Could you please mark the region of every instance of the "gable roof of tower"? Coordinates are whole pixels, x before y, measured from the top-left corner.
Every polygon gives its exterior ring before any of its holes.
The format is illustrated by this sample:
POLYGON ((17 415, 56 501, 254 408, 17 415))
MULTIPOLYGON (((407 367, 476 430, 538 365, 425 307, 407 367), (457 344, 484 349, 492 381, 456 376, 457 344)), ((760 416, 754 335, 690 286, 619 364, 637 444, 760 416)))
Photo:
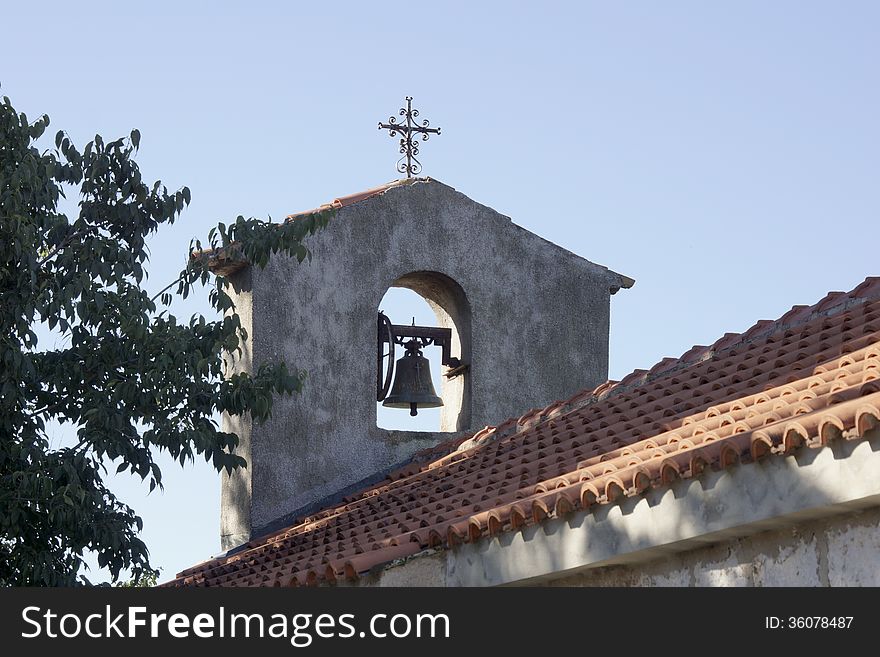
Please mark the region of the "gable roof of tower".
MULTIPOLYGON (((432 183, 444 186, 451 190, 452 188, 429 177, 417 177, 413 178, 395 180, 360 192, 338 197, 329 202, 312 209, 291 214, 286 217, 285 221, 293 221, 329 210, 337 210, 360 203, 374 197, 379 196, 392 189, 410 186, 421 183, 432 183)), ((247 267, 247 261, 237 254, 232 255, 222 249, 214 250, 209 249, 194 253, 192 257, 207 257, 208 265, 213 273, 224 276, 229 276, 247 267)), ((614 281, 611 288, 613 295, 621 288, 630 288, 635 283, 634 279, 602 267, 612 275, 614 281)), ((553 244, 557 248, 564 251, 563 247, 553 244)))
POLYGON ((680 357, 664 359, 648 370, 637 370, 618 382, 610 382, 472 434, 418 454, 405 466, 390 473, 385 480, 274 533, 254 539, 233 554, 211 560, 183 571, 167 585, 286 586, 354 579, 374 567, 430 549, 449 550, 459 544, 518 530, 551 518, 618 502, 625 497, 642 495, 649 487, 666 487, 679 478, 699 477, 707 468, 720 469, 765 458, 785 458, 800 449, 821 447, 835 440, 858 440, 880 423, 880 278, 869 278, 849 293, 833 292, 812 306, 796 306, 775 321, 761 320, 742 334, 727 334, 710 346, 695 346, 680 357))

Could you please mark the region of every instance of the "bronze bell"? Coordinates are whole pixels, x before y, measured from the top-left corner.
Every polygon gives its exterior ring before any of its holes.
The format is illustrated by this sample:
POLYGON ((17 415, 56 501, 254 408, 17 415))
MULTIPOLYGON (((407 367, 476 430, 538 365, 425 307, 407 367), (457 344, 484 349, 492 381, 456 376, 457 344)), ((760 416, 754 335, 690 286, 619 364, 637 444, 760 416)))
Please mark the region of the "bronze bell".
POLYGON ((422 356, 418 341, 413 340, 406 344, 406 354, 396 362, 395 376, 391 391, 384 401, 382 406, 394 408, 410 408, 410 416, 417 416, 417 407, 432 408, 443 406, 443 400, 436 394, 431 377, 428 359, 422 356))

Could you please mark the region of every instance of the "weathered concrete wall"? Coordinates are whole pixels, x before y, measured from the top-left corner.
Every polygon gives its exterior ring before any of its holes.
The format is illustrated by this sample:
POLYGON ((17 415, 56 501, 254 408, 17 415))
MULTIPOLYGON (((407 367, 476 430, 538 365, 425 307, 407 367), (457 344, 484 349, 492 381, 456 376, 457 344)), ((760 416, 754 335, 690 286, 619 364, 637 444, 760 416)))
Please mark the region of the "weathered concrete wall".
POLYGON ((545 584, 558 586, 880 586, 880 509, 873 509, 824 520, 805 521, 785 530, 764 532, 748 537, 678 554, 632 566, 615 566, 590 570, 580 574, 550 580, 545 584))
MULTIPOLYGON (((220 522, 221 544, 226 550, 230 543, 238 544, 246 540, 241 528, 250 526, 251 514, 251 496, 252 464, 251 452, 252 422, 249 414, 241 417, 223 416, 223 429, 239 436, 240 442, 237 451, 249 464, 247 469, 239 469, 230 474, 221 473, 221 515, 220 522)), ((237 312, 242 326, 249 335, 253 335, 253 313, 252 278, 250 269, 245 269, 231 280, 231 292, 235 299, 237 312)), ((230 374, 251 371, 253 366, 252 341, 248 340, 241 344, 241 354, 226 354, 226 365, 230 374)))
POLYGON ((457 429, 479 429, 603 382, 607 376, 610 293, 632 282, 515 226, 509 219, 442 184, 432 181, 388 189, 385 193, 341 209, 327 227, 309 240, 313 261, 299 265, 288 259, 274 258, 265 270, 252 270, 252 363, 281 359, 309 373, 304 392, 296 398, 280 400, 267 424, 249 429, 241 447, 251 458, 242 480, 224 479, 223 546, 233 547, 278 518, 405 460, 414 452, 449 438, 449 433, 388 431, 376 427, 375 376, 376 313, 384 293, 394 284, 416 287, 430 278, 417 273, 434 272, 455 282, 465 297, 446 309, 441 307, 457 295, 441 289, 435 297, 440 322, 453 324, 466 346, 461 355, 471 364, 468 374, 442 391, 446 403, 462 406, 443 420, 457 429))

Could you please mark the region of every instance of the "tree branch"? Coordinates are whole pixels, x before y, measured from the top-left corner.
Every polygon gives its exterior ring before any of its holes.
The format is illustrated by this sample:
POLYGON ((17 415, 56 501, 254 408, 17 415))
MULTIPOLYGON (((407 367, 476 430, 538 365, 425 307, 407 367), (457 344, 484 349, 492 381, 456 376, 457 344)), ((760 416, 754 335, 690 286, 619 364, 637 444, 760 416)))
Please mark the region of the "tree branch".
POLYGON ((160 296, 175 285, 179 283, 184 277, 186 272, 184 271, 173 281, 166 286, 152 297, 150 302, 155 302, 160 296))
POLYGON ((55 247, 45 256, 37 262, 37 267, 41 268, 44 264, 72 242, 76 238, 85 234, 86 230, 82 230, 78 231, 75 231, 66 237, 60 244, 55 247))

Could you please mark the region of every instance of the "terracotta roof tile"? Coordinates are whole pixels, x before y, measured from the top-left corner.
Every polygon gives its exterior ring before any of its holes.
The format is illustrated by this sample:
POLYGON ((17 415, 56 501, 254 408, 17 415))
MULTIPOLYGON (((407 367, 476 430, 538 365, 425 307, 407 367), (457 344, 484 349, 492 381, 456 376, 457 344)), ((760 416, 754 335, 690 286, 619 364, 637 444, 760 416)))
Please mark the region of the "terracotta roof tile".
POLYGON ((217 558, 184 571, 167 585, 256 586, 313 585, 357 577, 371 568, 430 549, 445 549, 604 504, 713 469, 790 454, 798 449, 823 446, 833 440, 856 440, 880 424, 880 278, 870 278, 849 293, 831 293, 812 307, 797 306, 774 322, 763 320, 742 334, 727 334, 710 347, 696 346, 677 359, 665 359, 647 371, 636 371, 618 383, 611 382, 461 439, 453 440, 421 453, 382 482, 271 535, 256 539, 232 556, 217 558))
POLYGON ((330 202, 313 209, 288 215, 287 220, 295 220, 301 217, 332 208, 337 209, 351 205, 381 194, 393 188, 417 183, 430 181, 430 178, 410 178, 406 179, 398 179, 371 189, 337 198, 330 202))

